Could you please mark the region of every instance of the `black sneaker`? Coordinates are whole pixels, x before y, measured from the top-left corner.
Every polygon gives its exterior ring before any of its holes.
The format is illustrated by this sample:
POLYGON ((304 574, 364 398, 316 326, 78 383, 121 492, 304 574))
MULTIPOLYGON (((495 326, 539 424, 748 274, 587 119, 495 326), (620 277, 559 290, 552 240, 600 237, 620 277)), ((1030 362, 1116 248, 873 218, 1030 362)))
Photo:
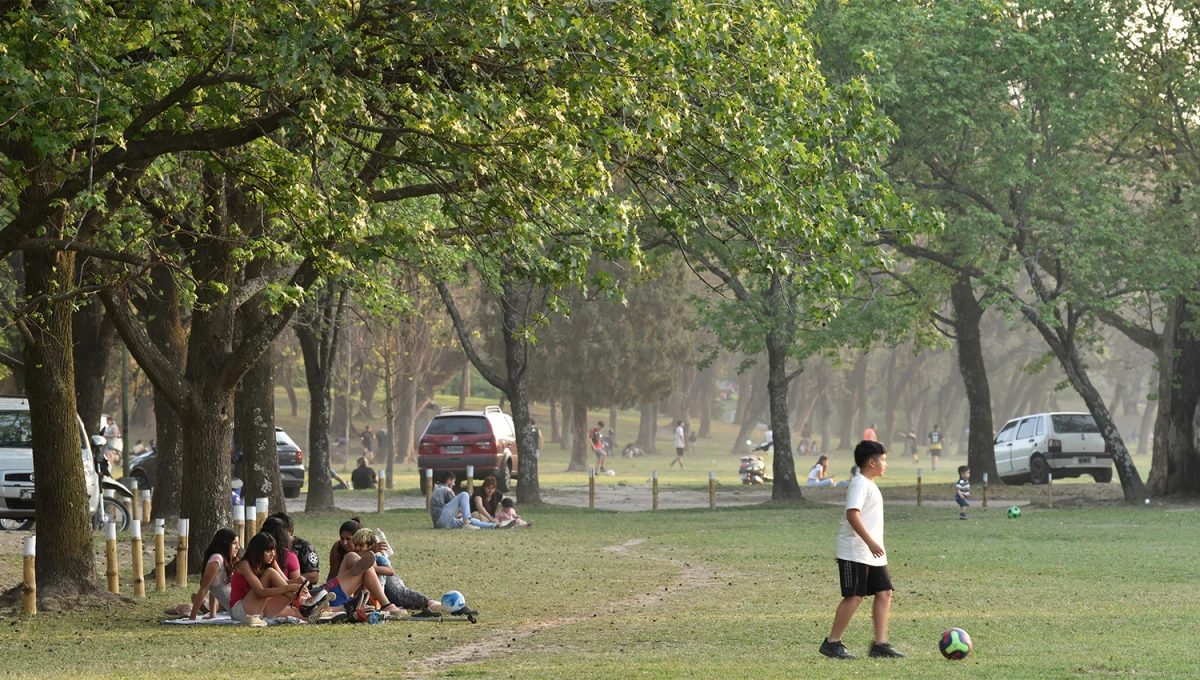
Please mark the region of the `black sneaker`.
POLYGON ((418 612, 411 614, 410 617, 416 619, 442 619, 441 614, 430 609, 426 608, 418 612))
POLYGON ((469 607, 464 606, 462 609, 450 613, 455 616, 465 616, 470 617, 477 616, 479 612, 469 607))
POLYGON ((324 612, 328 607, 327 602, 333 598, 333 594, 325 590, 321 590, 306 603, 300 606, 298 609, 302 616, 306 618, 309 623, 316 623, 324 612))
POLYGON ((826 638, 822 643, 819 650, 821 654, 831 658, 842 659, 856 659, 857 657, 849 652, 841 641, 831 642, 826 638))
POLYGON ((905 658, 906 655, 893 648, 890 643, 873 643, 869 652, 869 656, 873 658, 905 658))

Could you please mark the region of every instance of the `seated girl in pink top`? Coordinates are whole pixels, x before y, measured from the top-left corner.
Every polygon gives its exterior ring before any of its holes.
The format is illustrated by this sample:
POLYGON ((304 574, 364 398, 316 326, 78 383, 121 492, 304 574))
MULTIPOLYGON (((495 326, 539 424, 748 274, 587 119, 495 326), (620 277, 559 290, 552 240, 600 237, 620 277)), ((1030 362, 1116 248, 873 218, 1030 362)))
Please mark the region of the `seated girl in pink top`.
POLYGON ((515 526, 520 527, 532 527, 533 522, 522 520, 515 511, 514 502, 512 498, 505 497, 501 502, 501 506, 496 513, 495 518, 498 523, 502 523, 510 521, 515 522, 515 526))

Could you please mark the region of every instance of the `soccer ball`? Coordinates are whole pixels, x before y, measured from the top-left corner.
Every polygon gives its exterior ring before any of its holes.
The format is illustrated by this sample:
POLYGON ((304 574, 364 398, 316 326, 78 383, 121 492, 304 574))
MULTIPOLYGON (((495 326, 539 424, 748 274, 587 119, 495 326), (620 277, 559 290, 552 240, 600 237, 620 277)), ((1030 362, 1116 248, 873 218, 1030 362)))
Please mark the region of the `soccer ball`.
POLYGON ((458 591, 451 591, 444 594, 441 599, 442 608, 446 612, 452 614, 459 612, 466 607, 465 597, 458 591))
POLYGON ((1010 506, 1007 511, 1006 514, 1008 518, 1013 519, 1019 518, 1021 515, 1021 509, 1016 506, 1010 506))
POLYGON ((615 471, 611 469, 610 469, 606 471, 608 476, 615 476, 615 471))
POLYGON ((972 651, 972 642, 968 633, 960 628, 950 628, 944 632, 939 643, 939 648, 943 656, 948 659, 955 660, 959 660, 964 658, 972 651))

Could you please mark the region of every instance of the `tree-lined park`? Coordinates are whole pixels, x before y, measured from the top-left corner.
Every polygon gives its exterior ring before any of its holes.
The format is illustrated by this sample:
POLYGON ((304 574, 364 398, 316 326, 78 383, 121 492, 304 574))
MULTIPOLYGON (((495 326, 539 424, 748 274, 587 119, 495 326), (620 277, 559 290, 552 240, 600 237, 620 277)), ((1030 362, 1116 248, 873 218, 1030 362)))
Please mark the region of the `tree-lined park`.
MULTIPOLYGON (((9 606, 0 659, 16 676, 234 676, 244 664, 299 677, 468 674, 483 677, 734 677, 959 677, 935 649, 944 628, 967 627, 977 642, 967 664, 982 677, 1062 677, 1085 672, 1187 675, 1200 656, 1169 634, 1200 622, 1200 600, 1187 586, 1190 517, 1200 486, 1200 4, 1192 0, 1089 2, 1062 0, 552 3, 452 0, 297 3, 0 1, 0 393, 27 401, 34 520, 0 533, 0 582, 9 606), (234 493, 290 514, 323 561, 351 514, 387 532, 397 575, 429 595, 459 589, 484 613, 480 627, 395 621, 379 627, 159 628, 163 608, 188 600, 206 568, 208 538, 235 523, 234 493), (819 455, 844 482, 860 440, 875 438, 890 452, 883 488, 895 593, 891 641, 913 658, 835 662, 816 654, 839 599, 832 552, 846 492, 809 485, 819 455), (493 405, 512 418, 515 461, 500 487, 538 528, 493 535, 430 529, 421 434, 440 410, 479 412, 493 405), (191 549, 177 561, 171 535, 165 569, 190 575, 192 589, 108 592, 104 534, 90 509, 79 431, 103 435, 112 416, 124 442, 110 476, 153 489, 149 518, 190 522, 191 549), (1036 467, 1022 480, 996 464, 1006 422, 1049 413, 1086 413, 1112 471, 1043 483, 1036 467), (303 488, 285 496, 276 428, 301 448, 303 488), (36 615, 22 614, 21 540, 36 534, 36 615), (969 521, 958 522, 952 486, 965 464, 975 485, 969 521), (361 455, 378 476, 377 493, 342 489, 361 455), (585 501, 598 438, 607 455, 596 510, 585 501), (765 457, 766 485, 742 485, 738 464, 755 453, 765 457), (135 441, 156 452, 153 472, 131 470, 135 441)), ((864 609, 846 636, 868 636, 864 609)), ((120 581, 137 578, 122 547, 120 581)))

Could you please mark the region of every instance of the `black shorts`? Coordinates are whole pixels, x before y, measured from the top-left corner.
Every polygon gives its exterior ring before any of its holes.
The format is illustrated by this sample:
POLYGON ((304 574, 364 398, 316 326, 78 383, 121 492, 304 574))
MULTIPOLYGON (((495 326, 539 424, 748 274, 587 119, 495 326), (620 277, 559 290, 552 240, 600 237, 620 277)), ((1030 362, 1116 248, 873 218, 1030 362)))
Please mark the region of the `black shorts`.
POLYGON ((892 582, 886 565, 877 567, 847 560, 837 559, 842 597, 864 597, 881 592, 893 590, 892 582))
POLYGON ((676 447, 676 452, 678 457, 683 457, 685 453, 685 449, 683 448, 676 447))

